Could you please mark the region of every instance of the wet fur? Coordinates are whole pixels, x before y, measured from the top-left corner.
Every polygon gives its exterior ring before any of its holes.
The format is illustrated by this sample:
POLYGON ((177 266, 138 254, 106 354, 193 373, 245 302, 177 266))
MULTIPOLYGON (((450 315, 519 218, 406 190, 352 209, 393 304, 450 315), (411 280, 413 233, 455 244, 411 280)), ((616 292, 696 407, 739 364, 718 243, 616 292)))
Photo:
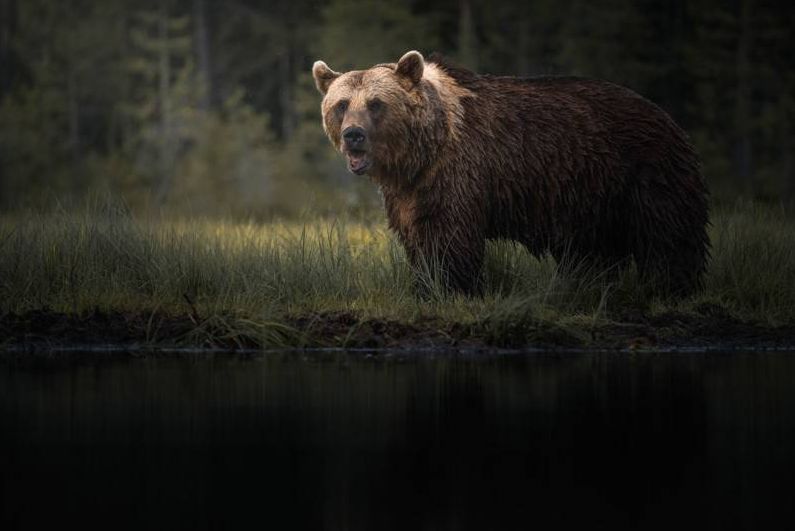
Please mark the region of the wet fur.
MULTIPOLYGON (((380 164, 370 175, 382 190, 390 227, 396 232, 415 268, 437 265, 447 287, 469 293, 477 291, 486 240, 502 238, 519 242, 537 256, 550 252, 556 259, 607 267, 634 259, 642 275, 661 292, 688 293, 700 287, 709 251, 707 191, 699 169, 699 160, 686 135, 663 110, 630 90, 605 81, 568 77, 517 78, 480 75, 452 66, 436 55, 427 60, 424 79, 410 91, 396 91, 391 79, 373 83, 370 79, 394 75, 394 65, 380 65, 362 73, 356 84, 389 99, 390 113, 377 128, 380 164)), ((326 106, 324 99, 324 125, 333 143, 339 145, 339 129, 326 106)))

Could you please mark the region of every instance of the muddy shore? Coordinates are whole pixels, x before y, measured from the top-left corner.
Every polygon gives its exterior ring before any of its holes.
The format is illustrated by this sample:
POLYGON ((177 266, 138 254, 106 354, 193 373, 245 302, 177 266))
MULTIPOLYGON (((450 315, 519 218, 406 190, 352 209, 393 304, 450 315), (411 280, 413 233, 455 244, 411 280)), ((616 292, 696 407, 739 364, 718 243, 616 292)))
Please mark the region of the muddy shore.
POLYGON ((448 323, 433 319, 405 323, 383 319, 361 319, 351 312, 335 312, 287 318, 283 321, 241 330, 233 320, 219 317, 203 320, 194 315, 140 314, 96 311, 81 315, 69 315, 48 310, 38 310, 20 314, 11 313, 0 316, 0 351, 17 353, 54 351, 81 346, 88 348, 107 346, 141 352, 155 352, 178 348, 240 351, 245 350, 333 348, 365 349, 514 350, 693 350, 780 349, 795 348, 795 326, 774 327, 752 322, 743 322, 719 312, 698 315, 669 313, 650 317, 638 314, 589 326, 563 327, 541 322, 520 324, 496 330, 484 323, 470 324, 448 323))

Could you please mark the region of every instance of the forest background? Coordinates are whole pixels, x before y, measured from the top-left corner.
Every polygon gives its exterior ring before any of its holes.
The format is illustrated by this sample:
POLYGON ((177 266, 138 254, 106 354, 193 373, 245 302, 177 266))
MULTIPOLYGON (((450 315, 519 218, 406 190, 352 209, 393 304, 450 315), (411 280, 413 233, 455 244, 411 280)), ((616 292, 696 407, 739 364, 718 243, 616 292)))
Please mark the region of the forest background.
POLYGON ((486 0, 269 0, 68 0, 0 0, 0 211, 53 203, 78 204, 97 192, 120 198, 133 210, 159 209, 186 215, 262 218, 312 212, 376 211, 380 202, 374 185, 349 174, 323 134, 319 113, 320 97, 313 85, 309 68, 317 58, 342 71, 395 60, 407 50, 438 51, 477 72, 526 76, 556 74, 599 77, 629 86, 664 108, 687 130, 699 150, 715 203, 733 202, 740 197, 768 203, 791 203, 795 197, 795 74, 791 35, 795 22, 795 9, 787 2, 755 0, 645 0, 633 1, 546 0, 501 2, 486 0))

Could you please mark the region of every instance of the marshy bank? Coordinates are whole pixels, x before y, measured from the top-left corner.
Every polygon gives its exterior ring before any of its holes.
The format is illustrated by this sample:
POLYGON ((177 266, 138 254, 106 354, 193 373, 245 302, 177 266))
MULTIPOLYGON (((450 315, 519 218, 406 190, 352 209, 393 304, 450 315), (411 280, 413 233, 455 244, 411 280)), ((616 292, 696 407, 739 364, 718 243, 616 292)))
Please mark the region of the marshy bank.
POLYGON ((778 347, 795 345, 795 218, 782 211, 745 204, 713 212, 710 234, 713 248, 704 292, 680 301, 650 297, 632 267, 621 273, 576 270, 547 258, 537 260, 520 247, 504 242, 490 243, 484 271, 484 296, 471 298, 445 294, 429 281, 429 298, 416 298, 404 253, 381 222, 307 217, 300 221, 245 222, 135 217, 121 207, 95 206, 81 212, 17 213, 0 218, 0 346, 9 349, 108 344, 142 347, 289 348, 333 347, 384 348, 555 348, 778 347))

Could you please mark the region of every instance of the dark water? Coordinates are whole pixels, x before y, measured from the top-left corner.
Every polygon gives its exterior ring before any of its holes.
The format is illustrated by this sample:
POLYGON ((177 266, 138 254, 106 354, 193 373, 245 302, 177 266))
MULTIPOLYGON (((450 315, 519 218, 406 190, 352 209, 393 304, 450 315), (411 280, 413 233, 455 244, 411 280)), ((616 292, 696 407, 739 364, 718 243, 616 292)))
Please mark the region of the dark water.
POLYGON ((313 357, 278 355, 256 358, 157 359, 67 362, 60 360, 0 364, 0 453, 3 529, 101 525, 109 529, 224 529, 235 528, 343 530, 498 530, 585 526, 589 529, 764 529, 795 518, 795 354, 537 355, 502 357, 410 357, 406 359, 341 355, 313 357))

